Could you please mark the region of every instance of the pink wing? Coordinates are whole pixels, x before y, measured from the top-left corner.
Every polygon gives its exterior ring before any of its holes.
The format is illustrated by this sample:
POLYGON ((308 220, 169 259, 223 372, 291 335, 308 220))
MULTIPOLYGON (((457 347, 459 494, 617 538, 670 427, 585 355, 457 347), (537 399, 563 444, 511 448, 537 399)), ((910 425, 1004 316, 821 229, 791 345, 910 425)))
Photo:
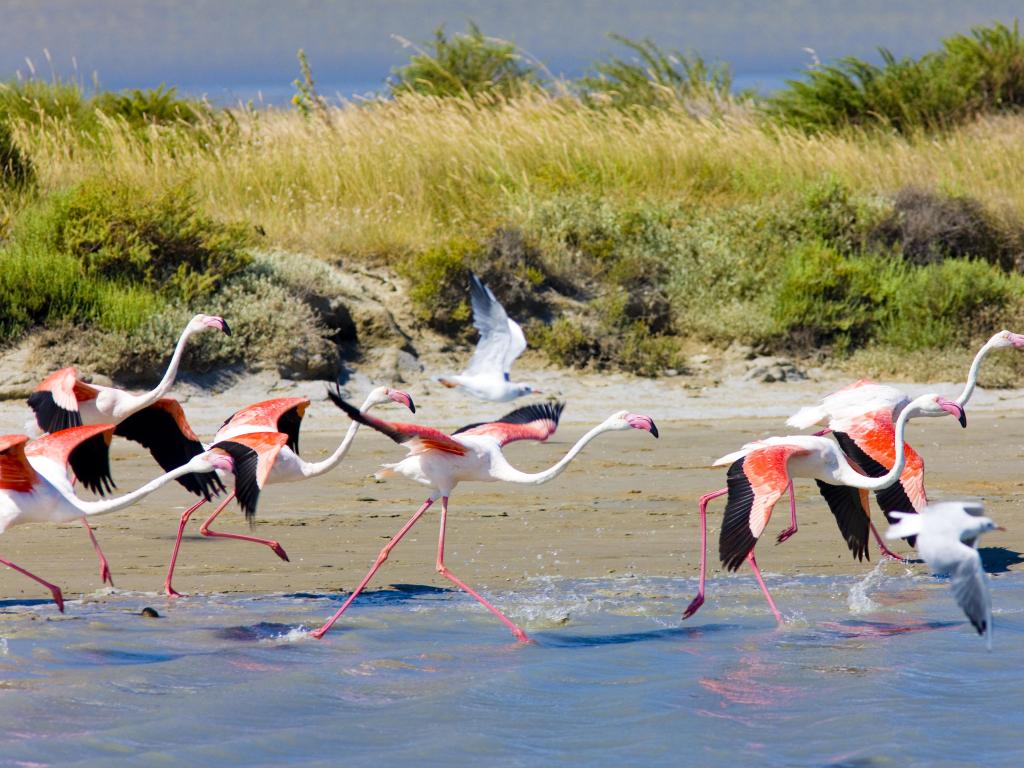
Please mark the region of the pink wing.
POLYGON ((115 427, 109 424, 73 427, 48 434, 30 443, 25 450, 26 456, 45 458, 54 462, 65 468, 69 466, 83 486, 101 496, 116 488, 111 476, 109 449, 115 427))
POLYGON ((28 462, 25 452, 25 443, 29 440, 26 435, 0 435, 0 490, 7 490, 19 492, 31 492, 39 477, 28 462))
POLYGON ((492 437, 502 446, 517 440, 532 440, 543 441, 556 431, 561 414, 565 407, 565 403, 544 403, 521 407, 492 422, 467 425, 455 431, 452 435, 474 435, 492 437))
POLYGON ((370 427, 385 435, 397 443, 403 444, 408 443, 411 451, 417 453, 427 450, 436 450, 455 455, 466 455, 467 448, 447 434, 435 428, 406 423, 388 422, 368 414, 360 412, 356 407, 347 402, 336 392, 329 390, 328 394, 331 400, 354 421, 370 427))
POLYGON ((767 524, 775 504, 789 486, 787 463, 791 456, 809 454, 807 449, 793 445, 771 445, 756 449, 735 461, 728 469, 728 495, 726 509, 720 534, 719 551, 722 563, 729 571, 738 569, 752 550, 767 524))

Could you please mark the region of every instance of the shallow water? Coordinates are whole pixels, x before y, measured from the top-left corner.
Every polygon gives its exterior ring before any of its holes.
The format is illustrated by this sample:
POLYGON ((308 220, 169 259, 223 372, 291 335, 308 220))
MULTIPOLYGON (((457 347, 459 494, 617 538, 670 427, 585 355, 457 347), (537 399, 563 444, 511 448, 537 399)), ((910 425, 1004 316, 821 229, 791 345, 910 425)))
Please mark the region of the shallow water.
POLYGON ((462 593, 408 585, 367 594, 322 642, 304 634, 338 606, 337 595, 197 596, 169 606, 153 595, 102 595, 70 603, 64 618, 43 601, 0 602, 0 765, 373 765, 403 762, 418 765, 691 765, 842 766, 1018 764, 1024 721, 1024 575, 1005 573, 994 577, 995 641, 992 653, 961 617, 944 582, 886 563, 864 578, 768 578, 789 625, 777 630, 751 578, 719 578, 709 583, 709 601, 695 617, 682 624, 677 620, 695 585, 684 580, 535 581, 528 589, 492 596, 536 641, 518 646, 492 617, 462 593), (137 613, 152 604, 165 616, 146 620, 137 613))

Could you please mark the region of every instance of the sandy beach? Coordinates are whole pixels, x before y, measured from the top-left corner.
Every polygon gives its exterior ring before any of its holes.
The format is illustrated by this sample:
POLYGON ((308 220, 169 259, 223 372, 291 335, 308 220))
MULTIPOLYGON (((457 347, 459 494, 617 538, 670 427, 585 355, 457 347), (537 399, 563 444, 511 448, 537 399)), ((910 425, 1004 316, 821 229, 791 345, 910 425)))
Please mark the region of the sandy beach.
MULTIPOLYGON (((842 384, 842 379, 769 385, 734 382, 703 390, 687 388, 685 379, 651 380, 538 372, 533 379, 569 403, 558 434, 545 444, 514 444, 506 452, 514 464, 530 472, 551 465, 592 424, 622 406, 655 416, 662 439, 636 432, 603 434, 556 480, 537 489, 500 484, 463 484, 452 497, 446 561, 455 573, 481 589, 506 589, 539 578, 584 578, 628 574, 695 579, 699 562, 698 496, 724 485, 724 468, 710 468, 711 461, 748 440, 786 432, 784 416, 842 384)), ((405 449, 365 429, 340 467, 325 476, 295 485, 270 485, 261 496, 255 535, 278 540, 292 559, 284 563, 263 546, 199 536, 200 512, 189 525, 174 584, 181 592, 330 592, 351 590, 386 541, 425 498, 424 490, 399 478, 376 482, 371 475, 381 463, 400 459, 405 449)), ((984 543, 1000 567, 1019 568, 1024 541, 1019 470, 1024 434, 1024 391, 979 391, 969 407, 969 428, 963 431, 952 419, 915 420, 907 435, 927 461, 927 487, 932 498, 979 497, 1008 532, 990 536, 984 543)), ((191 500, 177 485, 166 487, 132 509, 95 519, 97 535, 109 559, 117 590, 160 591, 179 516, 191 500)), ((788 506, 779 505, 758 550, 759 562, 768 574, 864 574, 873 566, 853 560, 839 538, 835 523, 811 481, 797 483, 800 533, 780 547, 773 536, 787 524, 788 506)), ((273 382, 256 376, 214 396, 186 387, 179 392, 198 434, 208 437, 235 408, 265 397, 306 394, 314 400, 303 425, 301 453, 316 460, 331 451, 349 424, 323 397, 323 383, 273 382)), ((3 535, 2 555, 59 584, 69 598, 101 594, 96 557, 80 525, 20 525, 3 535)), ((429 512, 391 556, 370 589, 405 583, 444 585, 434 570, 438 515, 429 512)), ((476 403, 428 383, 406 386, 418 402, 416 421, 448 428, 504 413, 508 406, 476 403)), ((155 463, 135 445, 119 439, 112 447, 114 477, 120 490, 130 490, 153 476, 155 463)), ((43 598, 46 594, 25 578, 6 569, 0 571, 0 594, 8 598, 43 598)), ((709 512, 711 580, 723 575, 715 557, 722 502, 713 501, 709 512)), ((26 412, 21 402, 0 403, 0 415, 9 431, 18 431, 26 412)), ((214 530, 248 532, 244 519, 232 503, 214 530)), ((357 377, 347 385, 357 403, 371 384, 357 377)), ((954 395, 956 386, 935 384, 930 389, 954 395)), ((399 409, 386 408, 388 418, 408 419, 399 409)))

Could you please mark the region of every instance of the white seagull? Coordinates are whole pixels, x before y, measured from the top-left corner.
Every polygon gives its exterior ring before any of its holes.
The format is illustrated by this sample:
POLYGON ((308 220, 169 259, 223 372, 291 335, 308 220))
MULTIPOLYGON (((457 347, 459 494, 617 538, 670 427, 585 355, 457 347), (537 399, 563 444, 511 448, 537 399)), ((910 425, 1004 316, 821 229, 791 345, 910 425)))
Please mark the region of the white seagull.
POLYGON ((529 385, 510 382, 510 371, 512 363, 525 351, 527 344, 520 325, 509 318, 505 310, 488 287, 476 275, 471 273, 471 302, 473 314, 473 322, 480 335, 475 352, 467 368, 461 374, 439 377, 438 382, 449 388, 459 387, 478 399, 495 402, 507 402, 524 395, 541 393, 529 385))
POLYGON ((991 599, 980 556, 976 548, 977 539, 983 533, 993 530, 1005 530, 983 515, 983 508, 981 502, 952 501, 928 505, 922 513, 892 512, 899 520, 889 528, 885 536, 891 540, 917 535, 916 549, 935 574, 949 574, 955 599, 979 634, 986 637, 987 646, 991 650, 992 624, 991 599))

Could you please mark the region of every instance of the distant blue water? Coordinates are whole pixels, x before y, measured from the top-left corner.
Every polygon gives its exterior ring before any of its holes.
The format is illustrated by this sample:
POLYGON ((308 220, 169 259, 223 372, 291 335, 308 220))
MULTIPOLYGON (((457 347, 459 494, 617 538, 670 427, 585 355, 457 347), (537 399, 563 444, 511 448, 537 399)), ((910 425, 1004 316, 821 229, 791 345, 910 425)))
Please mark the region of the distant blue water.
POLYGON ((538 582, 527 589, 492 597, 531 633, 536 644, 519 646, 470 597, 446 590, 410 587, 369 593, 323 642, 311 640, 298 629, 314 627, 338 605, 338 595, 198 596, 170 605, 156 596, 122 595, 69 604, 65 618, 40 601, 0 603, 0 766, 241 765, 736 766, 1019 766, 1024 717, 1024 575, 1003 573, 992 580, 997 632, 991 654, 958 613, 944 583, 888 563, 864 578, 768 578, 789 625, 777 630, 751 578, 744 576, 711 580, 707 605, 682 625, 677 616, 692 595, 693 581, 641 579, 538 582), (153 604, 165 617, 143 620, 136 612, 153 604))

